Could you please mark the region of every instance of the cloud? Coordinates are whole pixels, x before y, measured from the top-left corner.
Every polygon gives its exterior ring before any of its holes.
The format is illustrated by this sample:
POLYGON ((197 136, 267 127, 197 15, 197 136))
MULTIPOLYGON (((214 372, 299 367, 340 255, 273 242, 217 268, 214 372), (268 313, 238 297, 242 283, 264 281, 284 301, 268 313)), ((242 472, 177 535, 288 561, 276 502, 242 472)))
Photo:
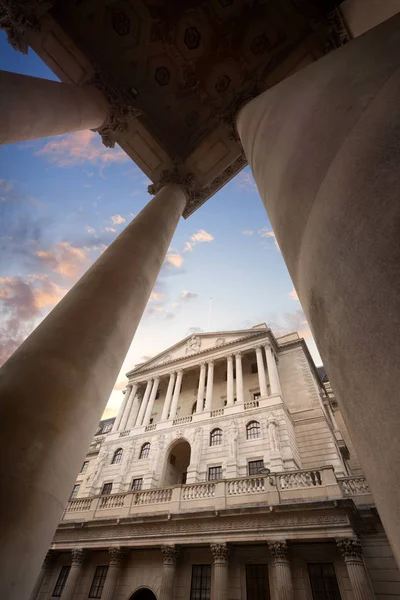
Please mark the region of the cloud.
POLYGON ((148 314, 161 313, 165 312, 165 308, 161 306, 155 306, 148 308, 147 311, 148 314))
POLYGON ((183 257, 178 253, 171 253, 166 256, 164 263, 165 267, 169 269, 173 268, 177 268, 178 269, 182 267, 183 261, 183 257))
POLYGON ((171 308, 178 308, 180 305, 180 303, 176 302, 175 302, 171 304, 171 308))
POLYGON ((246 230, 242 231, 242 234, 248 236, 252 236, 254 233, 254 231, 250 230, 246 230))
POLYGON ((257 192, 257 188, 253 177, 250 171, 246 170, 242 170, 238 175, 237 178, 239 186, 239 188, 246 190, 246 191, 257 192))
POLYGON ((112 232, 115 233, 116 231, 116 229, 111 227, 106 227, 105 226, 104 231, 108 232, 112 232))
POLYGON ((276 249, 280 252, 281 252, 280 248, 276 239, 276 235, 275 234, 272 230, 268 230, 268 228, 263 228, 259 230, 258 231, 258 235, 262 238, 272 238, 274 241, 276 249))
POLYGON ((267 321, 274 334, 278 337, 295 331, 299 333, 300 337, 307 338, 311 338, 312 336, 310 328, 304 313, 302 309, 297 309, 296 311, 289 313, 284 313, 275 323, 271 318, 267 321))
POLYGON ((181 292, 180 297, 185 301, 186 301, 197 298, 198 296, 198 294, 196 293, 185 290, 181 292))
POLYGON ((85 229, 87 232, 88 233, 92 235, 96 235, 96 231, 93 227, 89 226, 86 226, 85 229))
POLYGON ((117 225, 122 224, 126 222, 126 219, 119 214, 118 214, 111 216, 111 220, 113 224, 113 225, 117 225))
POLYGON ((127 383, 127 379, 125 378, 124 380, 120 381, 115 384, 113 389, 116 391, 120 391, 125 389, 127 383))
POLYGON ((202 328, 198 327, 190 327, 187 331, 187 335, 188 335, 195 333, 200 333, 204 331, 202 328))
POLYGON ((202 229, 190 237, 190 241, 187 241, 185 245, 184 252, 189 251, 191 251, 196 244, 201 243, 211 243, 214 239, 214 237, 209 233, 202 229))
POLYGON ((165 296, 166 295, 160 292, 152 292, 150 296, 150 300, 153 301, 158 301, 164 298, 165 296))
POLYGON ((55 137, 49 141, 39 150, 35 152, 35 156, 40 156, 56 166, 65 168, 89 163, 103 167, 113 163, 121 163, 129 161, 129 158, 121 148, 109 149, 104 147, 102 143, 99 135, 89 130, 86 130, 55 137))
POLYGON ((297 293, 295 289, 294 289, 288 294, 290 298, 294 300, 299 301, 299 299, 297 293))
POLYGON ((59 242, 54 246, 52 250, 37 250, 35 253, 41 264, 51 269, 64 277, 71 278, 77 277, 83 270, 86 264, 88 258, 86 253, 83 249, 73 246, 68 242, 59 242))

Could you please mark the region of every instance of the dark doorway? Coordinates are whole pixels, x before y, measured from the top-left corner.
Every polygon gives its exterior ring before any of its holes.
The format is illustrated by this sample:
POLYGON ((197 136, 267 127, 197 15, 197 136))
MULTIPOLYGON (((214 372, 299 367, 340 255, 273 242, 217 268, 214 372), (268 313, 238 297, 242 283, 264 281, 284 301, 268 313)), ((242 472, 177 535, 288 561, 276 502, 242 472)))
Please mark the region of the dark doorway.
POLYGON ((155 595, 150 589, 146 588, 142 588, 138 590, 130 597, 130 600, 157 600, 157 599, 155 595))
POLYGON ((186 484, 186 474, 190 463, 191 451, 190 444, 185 440, 179 439, 171 446, 167 455, 162 484, 164 487, 183 484, 186 484))

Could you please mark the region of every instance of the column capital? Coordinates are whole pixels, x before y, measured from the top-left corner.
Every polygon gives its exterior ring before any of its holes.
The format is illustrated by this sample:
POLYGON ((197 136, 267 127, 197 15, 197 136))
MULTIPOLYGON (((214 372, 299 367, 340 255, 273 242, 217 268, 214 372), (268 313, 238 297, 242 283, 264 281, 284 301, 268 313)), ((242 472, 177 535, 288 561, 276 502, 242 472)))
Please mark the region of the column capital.
POLYGON ((153 382, 158 381, 159 381, 161 377, 162 376, 159 375, 155 376, 152 378, 153 382))
POLYGON ((205 366, 206 368, 207 362, 205 360, 200 363, 200 367, 204 368, 205 366))
POLYGON ((50 567, 55 559, 58 553, 58 552, 54 550, 50 550, 47 552, 42 564, 42 568, 46 569, 50 567))
POLYGON ((233 356, 232 354, 228 354, 226 357, 227 361, 231 360, 231 361, 233 360, 233 356))
POLYGON ((163 565, 167 565, 174 566, 176 565, 179 553, 179 550, 173 545, 163 545, 161 546, 161 550, 163 561, 163 565))
POLYGON ((0 6, 0 11, 1 29, 5 30, 7 34, 7 39, 9 43, 16 51, 20 51, 24 54, 28 54, 28 43, 26 37, 27 31, 40 31, 40 25, 38 17, 51 9, 54 2, 50 0, 43 2, 27 3, 23 0, 14 0, 9 7, 5 6, 0 6))
POLYGON ((268 543, 268 547, 275 561, 276 560, 288 560, 288 546, 286 541, 272 541, 268 543))
POLYGON ((218 543, 211 543, 210 546, 214 561, 214 563, 224 563, 226 564, 228 560, 229 549, 227 544, 225 543, 220 544, 218 543))
POLYGON ((263 344, 259 343, 261 344, 256 345, 254 349, 255 349, 256 352, 261 352, 263 347, 263 344))
POLYGON ((184 369, 178 369, 176 372, 177 375, 183 375, 184 369))
POLYGON ((215 359, 211 359, 207 360, 207 362, 208 366, 213 365, 214 365, 215 359))
POLYGON ((109 547, 108 551, 109 553, 109 565, 117 566, 121 566, 122 561, 126 554, 126 552, 125 548, 117 547, 109 547))
POLYGON ((352 538, 347 538, 337 539, 336 542, 337 546, 343 557, 345 561, 351 560, 355 560, 360 561, 362 558, 362 549, 360 541, 356 536, 352 538))
POLYGON ((84 549, 80 548, 75 548, 71 550, 72 561, 71 562, 73 566, 81 566, 87 554, 87 553, 84 549))
POLYGON ((243 351, 236 351, 234 354, 235 358, 241 358, 243 354, 243 351))
POLYGON ((191 173, 185 174, 181 174, 177 168, 169 170, 163 170, 157 182, 150 184, 147 189, 149 194, 153 195, 159 192, 166 184, 175 184, 181 187, 186 197, 188 202, 197 199, 204 195, 204 191, 196 185, 195 176, 191 173))

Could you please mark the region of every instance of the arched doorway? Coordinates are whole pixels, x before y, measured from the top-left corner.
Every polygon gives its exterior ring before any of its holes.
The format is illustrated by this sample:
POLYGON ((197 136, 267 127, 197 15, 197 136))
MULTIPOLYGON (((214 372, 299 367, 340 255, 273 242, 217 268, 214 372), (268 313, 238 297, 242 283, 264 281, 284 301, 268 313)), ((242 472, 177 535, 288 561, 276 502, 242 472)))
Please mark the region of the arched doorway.
POLYGON ((186 483, 186 474, 190 463, 191 453, 190 443, 183 439, 181 439, 174 442, 167 453, 166 458, 166 463, 164 467, 164 472, 162 484, 164 487, 169 486, 178 485, 186 483))
POLYGON ((157 599, 155 595, 150 589, 146 588, 142 588, 138 590, 130 597, 130 600, 157 600, 157 599))

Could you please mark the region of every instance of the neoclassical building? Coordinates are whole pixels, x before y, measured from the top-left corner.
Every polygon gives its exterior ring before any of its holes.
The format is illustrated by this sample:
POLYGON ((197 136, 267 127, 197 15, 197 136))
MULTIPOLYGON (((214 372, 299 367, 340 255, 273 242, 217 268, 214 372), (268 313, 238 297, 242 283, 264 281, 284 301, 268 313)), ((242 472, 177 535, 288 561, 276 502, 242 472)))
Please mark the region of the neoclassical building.
POLYGON ((304 342, 296 333, 277 338, 264 323, 248 330, 194 334, 130 371, 118 417, 101 422, 87 453, 30 600, 101 598, 105 600, 268 600, 372 600, 376 598, 400 597, 400 576, 366 482, 323 367, 317 370, 304 342))

